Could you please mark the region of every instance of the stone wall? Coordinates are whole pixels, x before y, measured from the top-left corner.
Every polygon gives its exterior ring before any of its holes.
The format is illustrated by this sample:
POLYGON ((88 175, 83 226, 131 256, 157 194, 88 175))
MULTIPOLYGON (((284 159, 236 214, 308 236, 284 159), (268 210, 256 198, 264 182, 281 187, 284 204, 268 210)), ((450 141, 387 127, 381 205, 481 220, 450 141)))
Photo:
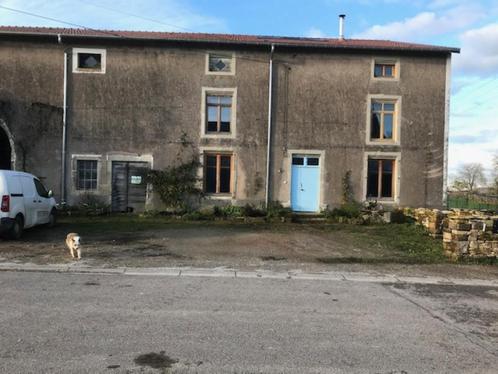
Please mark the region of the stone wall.
POLYGON ((432 236, 442 239, 445 253, 448 256, 455 259, 466 258, 484 258, 489 257, 498 258, 498 215, 478 211, 464 210, 458 210, 442 211, 435 209, 405 209, 404 214, 411 217, 419 224, 425 227, 432 236))

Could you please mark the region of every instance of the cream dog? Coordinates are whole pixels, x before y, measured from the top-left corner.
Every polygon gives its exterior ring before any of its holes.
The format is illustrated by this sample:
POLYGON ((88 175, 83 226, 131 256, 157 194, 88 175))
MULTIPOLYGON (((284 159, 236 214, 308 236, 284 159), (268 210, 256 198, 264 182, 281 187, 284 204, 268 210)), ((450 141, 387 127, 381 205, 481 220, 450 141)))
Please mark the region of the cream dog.
POLYGON ((81 237, 76 233, 69 233, 66 238, 66 244, 70 251, 71 256, 75 259, 75 251, 78 259, 81 259, 81 237))

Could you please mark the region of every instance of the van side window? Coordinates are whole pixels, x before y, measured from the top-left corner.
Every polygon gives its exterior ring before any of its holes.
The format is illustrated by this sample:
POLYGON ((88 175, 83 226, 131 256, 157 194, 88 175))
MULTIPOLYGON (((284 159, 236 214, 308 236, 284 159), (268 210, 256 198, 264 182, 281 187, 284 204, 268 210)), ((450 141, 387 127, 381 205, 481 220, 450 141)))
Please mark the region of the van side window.
POLYGON ((43 185, 39 180, 35 179, 34 180, 35 186, 39 196, 43 197, 48 198, 48 193, 44 186, 43 185))

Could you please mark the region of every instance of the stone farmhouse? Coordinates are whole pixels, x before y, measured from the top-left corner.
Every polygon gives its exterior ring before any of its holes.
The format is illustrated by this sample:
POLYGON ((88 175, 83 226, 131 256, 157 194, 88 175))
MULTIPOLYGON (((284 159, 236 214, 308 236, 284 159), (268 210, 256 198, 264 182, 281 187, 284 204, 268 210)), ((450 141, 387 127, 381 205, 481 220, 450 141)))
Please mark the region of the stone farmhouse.
POLYGON ((263 204, 276 200, 296 211, 315 212, 342 204, 343 178, 349 173, 355 200, 377 200, 388 206, 442 207, 445 197, 446 183, 451 54, 460 51, 454 48, 379 40, 327 39, 216 34, 124 31, 2 26, 0 32, 0 168, 25 170, 39 176, 60 201, 75 205, 83 194, 96 194, 105 199, 115 211, 137 211, 158 206, 158 199, 143 179, 147 169, 161 169, 197 158, 200 162, 199 175, 206 196, 202 204, 263 204))

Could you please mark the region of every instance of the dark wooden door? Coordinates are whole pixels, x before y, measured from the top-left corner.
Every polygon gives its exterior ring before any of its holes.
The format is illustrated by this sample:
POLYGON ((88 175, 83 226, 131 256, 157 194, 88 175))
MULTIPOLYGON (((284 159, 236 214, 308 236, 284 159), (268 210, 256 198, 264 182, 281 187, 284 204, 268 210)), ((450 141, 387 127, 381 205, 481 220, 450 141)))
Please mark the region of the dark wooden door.
POLYGON ((145 180, 146 174, 149 168, 149 164, 145 162, 126 162, 116 161, 112 163, 112 211, 117 212, 144 212, 146 199, 146 184, 145 180))

